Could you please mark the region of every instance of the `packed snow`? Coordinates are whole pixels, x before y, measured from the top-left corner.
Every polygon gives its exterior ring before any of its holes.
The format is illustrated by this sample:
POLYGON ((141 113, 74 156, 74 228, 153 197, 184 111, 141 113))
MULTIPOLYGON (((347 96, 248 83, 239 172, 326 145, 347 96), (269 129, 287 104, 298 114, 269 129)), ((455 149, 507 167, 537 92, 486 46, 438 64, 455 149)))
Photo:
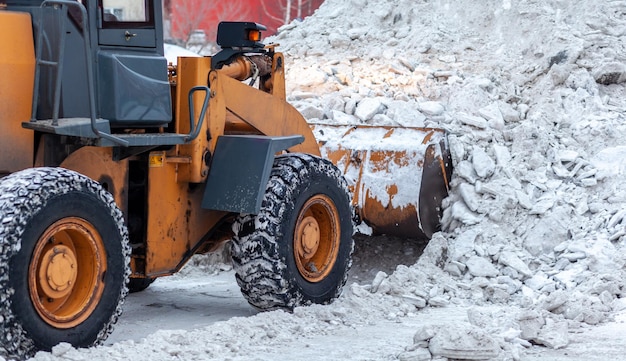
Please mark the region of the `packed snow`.
MULTIPOLYGON (((34 360, 282 360, 444 360, 448 359, 497 360, 590 360, 621 359, 626 352, 626 180, 626 0, 439 0, 327 0, 312 17, 285 26, 273 39, 286 54, 289 100, 313 123, 388 125, 438 127, 447 130, 455 168, 451 193, 445 204, 443 231, 435 234, 420 256, 397 268, 351 278, 342 295, 333 305, 297 308, 293 313, 277 311, 258 314, 239 302, 239 316, 196 327, 170 328, 170 317, 155 315, 144 338, 118 338, 115 343, 79 351, 62 343, 49 353, 39 352, 34 360)), ((207 282, 233 271, 195 264, 171 282, 189 277, 207 282)), ((385 246, 386 237, 378 237, 377 257, 394 248, 385 246)), ((188 290, 179 292, 168 300, 184 304, 188 290)), ((168 291, 158 280, 147 292, 168 291)), ((212 299, 204 306, 210 311, 212 299)))

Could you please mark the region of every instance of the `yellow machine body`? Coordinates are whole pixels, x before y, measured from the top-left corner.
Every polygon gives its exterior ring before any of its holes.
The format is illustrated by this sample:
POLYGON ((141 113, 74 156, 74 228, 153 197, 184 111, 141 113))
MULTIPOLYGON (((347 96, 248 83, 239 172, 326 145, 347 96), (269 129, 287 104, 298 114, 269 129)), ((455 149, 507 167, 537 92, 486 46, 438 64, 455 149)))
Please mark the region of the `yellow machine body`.
POLYGON ((202 209, 202 197, 211 162, 219 136, 247 134, 274 136, 302 135, 305 141, 287 150, 322 156, 332 161, 344 172, 353 195, 353 205, 360 219, 372 227, 373 232, 413 237, 432 236, 438 222, 437 210, 430 209, 447 193, 450 166, 444 131, 437 129, 349 126, 309 125, 299 112, 285 100, 284 56, 272 48, 270 69, 256 87, 241 81, 250 77, 254 66, 247 57, 240 57, 220 69, 214 69, 211 57, 180 57, 176 66, 170 66, 169 75, 173 106, 171 132, 182 134, 191 132, 190 109, 187 97, 191 89, 199 85, 209 84, 210 94, 196 92, 193 96, 193 113, 200 114, 204 97, 208 96, 208 107, 198 137, 188 143, 151 151, 147 157, 127 156, 117 160, 116 147, 82 146, 71 150, 66 158, 51 163, 45 134, 35 137, 34 132, 23 128, 20 123, 31 118, 35 61, 31 17, 27 14, 0 10, 0 34, 13 34, 0 42, 0 121, 3 137, 0 147, 0 175, 35 166, 57 165, 77 171, 105 185, 124 214, 129 214, 136 205, 132 199, 131 174, 137 166, 147 172, 144 203, 137 212, 141 214, 144 239, 131 239, 131 244, 143 251, 134 253, 131 261, 132 277, 155 277, 172 274, 181 268, 193 254, 213 250, 230 237, 229 223, 235 215, 228 212, 202 209))
POLYGON ((7 11, 0 11, 0 33, 4 40, 0 42, 0 130, 2 137, 0 144, 0 154, 2 158, 0 165, 0 175, 9 173, 33 166, 34 150, 34 136, 33 132, 22 128, 21 122, 30 118, 32 109, 32 99, 35 68, 35 60, 31 19, 30 14, 7 11))

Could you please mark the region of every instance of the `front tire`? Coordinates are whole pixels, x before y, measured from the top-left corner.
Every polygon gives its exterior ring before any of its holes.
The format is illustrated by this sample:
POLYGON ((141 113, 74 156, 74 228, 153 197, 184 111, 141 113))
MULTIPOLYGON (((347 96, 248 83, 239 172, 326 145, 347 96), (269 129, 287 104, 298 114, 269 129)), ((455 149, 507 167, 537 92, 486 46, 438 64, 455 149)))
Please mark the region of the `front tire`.
POLYGON ((130 274, 128 236, 122 213, 116 206, 112 196, 96 182, 75 172, 59 168, 34 168, 12 174, 0 181, 0 275, 0 349, 0 355, 12 356, 27 356, 37 349, 48 350, 60 342, 67 342, 76 347, 88 347, 103 341, 110 333, 121 312, 121 305, 127 293, 126 285, 130 274))
POLYGON ((353 249, 353 213, 346 183, 340 171, 329 161, 305 154, 289 154, 276 158, 260 211, 258 215, 242 215, 233 225, 235 236, 231 245, 232 258, 237 280, 243 294, 249 303, 255 307, 264 310, 280 308, 291 309, 301 305, 330 303, 339 296, 346 281, 353 249))

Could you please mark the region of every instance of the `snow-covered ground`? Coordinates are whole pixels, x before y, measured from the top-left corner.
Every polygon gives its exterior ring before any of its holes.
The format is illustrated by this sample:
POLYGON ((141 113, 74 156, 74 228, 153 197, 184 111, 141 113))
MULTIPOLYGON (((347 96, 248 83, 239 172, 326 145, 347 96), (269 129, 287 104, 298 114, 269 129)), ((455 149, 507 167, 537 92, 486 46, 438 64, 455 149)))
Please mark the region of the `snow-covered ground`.
POLYGON ((298 308, 291 314, 279 311, 258 313, 246 305, 227 266, 199 264, 189 266, 182 274, 158 281, 143 293, 130 296, 119 326, 107 345, 81 351, 61 344, 50 353, 38 353, 35 360, 278 360, 417 360, 474 359, 515 360, 592 360, 621 359, 626 352, 626 140, 626 0, 436 0, 326 0, 313 17, 285 26, 273 39, 286 54, 289 100, 312 122, 444 127, 448 132, 455 165, 451 196, 445 201, 444 231, 436 234, 422 253, 420 244, 384 237, 359 237, 373 252, 355 255, 356 268, 342 295, 333 305, 298 308), (397 269, 386 254, 399 255, 397 269))

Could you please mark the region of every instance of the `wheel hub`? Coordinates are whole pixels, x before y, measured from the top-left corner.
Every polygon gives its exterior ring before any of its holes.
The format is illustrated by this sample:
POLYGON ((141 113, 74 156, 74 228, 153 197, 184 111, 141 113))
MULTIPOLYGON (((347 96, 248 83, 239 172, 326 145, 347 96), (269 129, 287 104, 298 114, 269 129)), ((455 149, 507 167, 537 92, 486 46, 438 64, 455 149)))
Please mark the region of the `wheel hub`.
POLYGON ((44 293, 49 297, 55 299, 63 297, 70 293, 75 283, 77 276, 76 258, 74 253, 70 248, 63 245, 57 245, 45 253, 42 259, 42 263, 39 274, 40 284, 44 293))
POLYGON ((66 217, 49 226, 41 236, 35 245, 30 265, 28 278, 30 298, 37 312, 43 321, 56 328, 65 329, 77 326, 89 317, 101 300, 104 287, 102 280, 106 271, 106 251, 101 237, 92 224, 85 220, 77 217, 66 217))
POLYGON ((340 240, 339 217, 338 212, 331 199, 325 195, 319 194, 310 198, 302 207, 296 222, 294 238, 294 253, 296 265, 300 274, 307 282, 322 282, 331 272, 335 263, 338 252, 340 240))
POLYGON ((308 216, 303 221, 300 225, 299 231, 300 235, 299 250, 298 248, 299 255, 305 259, 311 259, 316 252, 319 246, 320 240, 320 231, 319 226, 317 221, 314 217, 308 216))

